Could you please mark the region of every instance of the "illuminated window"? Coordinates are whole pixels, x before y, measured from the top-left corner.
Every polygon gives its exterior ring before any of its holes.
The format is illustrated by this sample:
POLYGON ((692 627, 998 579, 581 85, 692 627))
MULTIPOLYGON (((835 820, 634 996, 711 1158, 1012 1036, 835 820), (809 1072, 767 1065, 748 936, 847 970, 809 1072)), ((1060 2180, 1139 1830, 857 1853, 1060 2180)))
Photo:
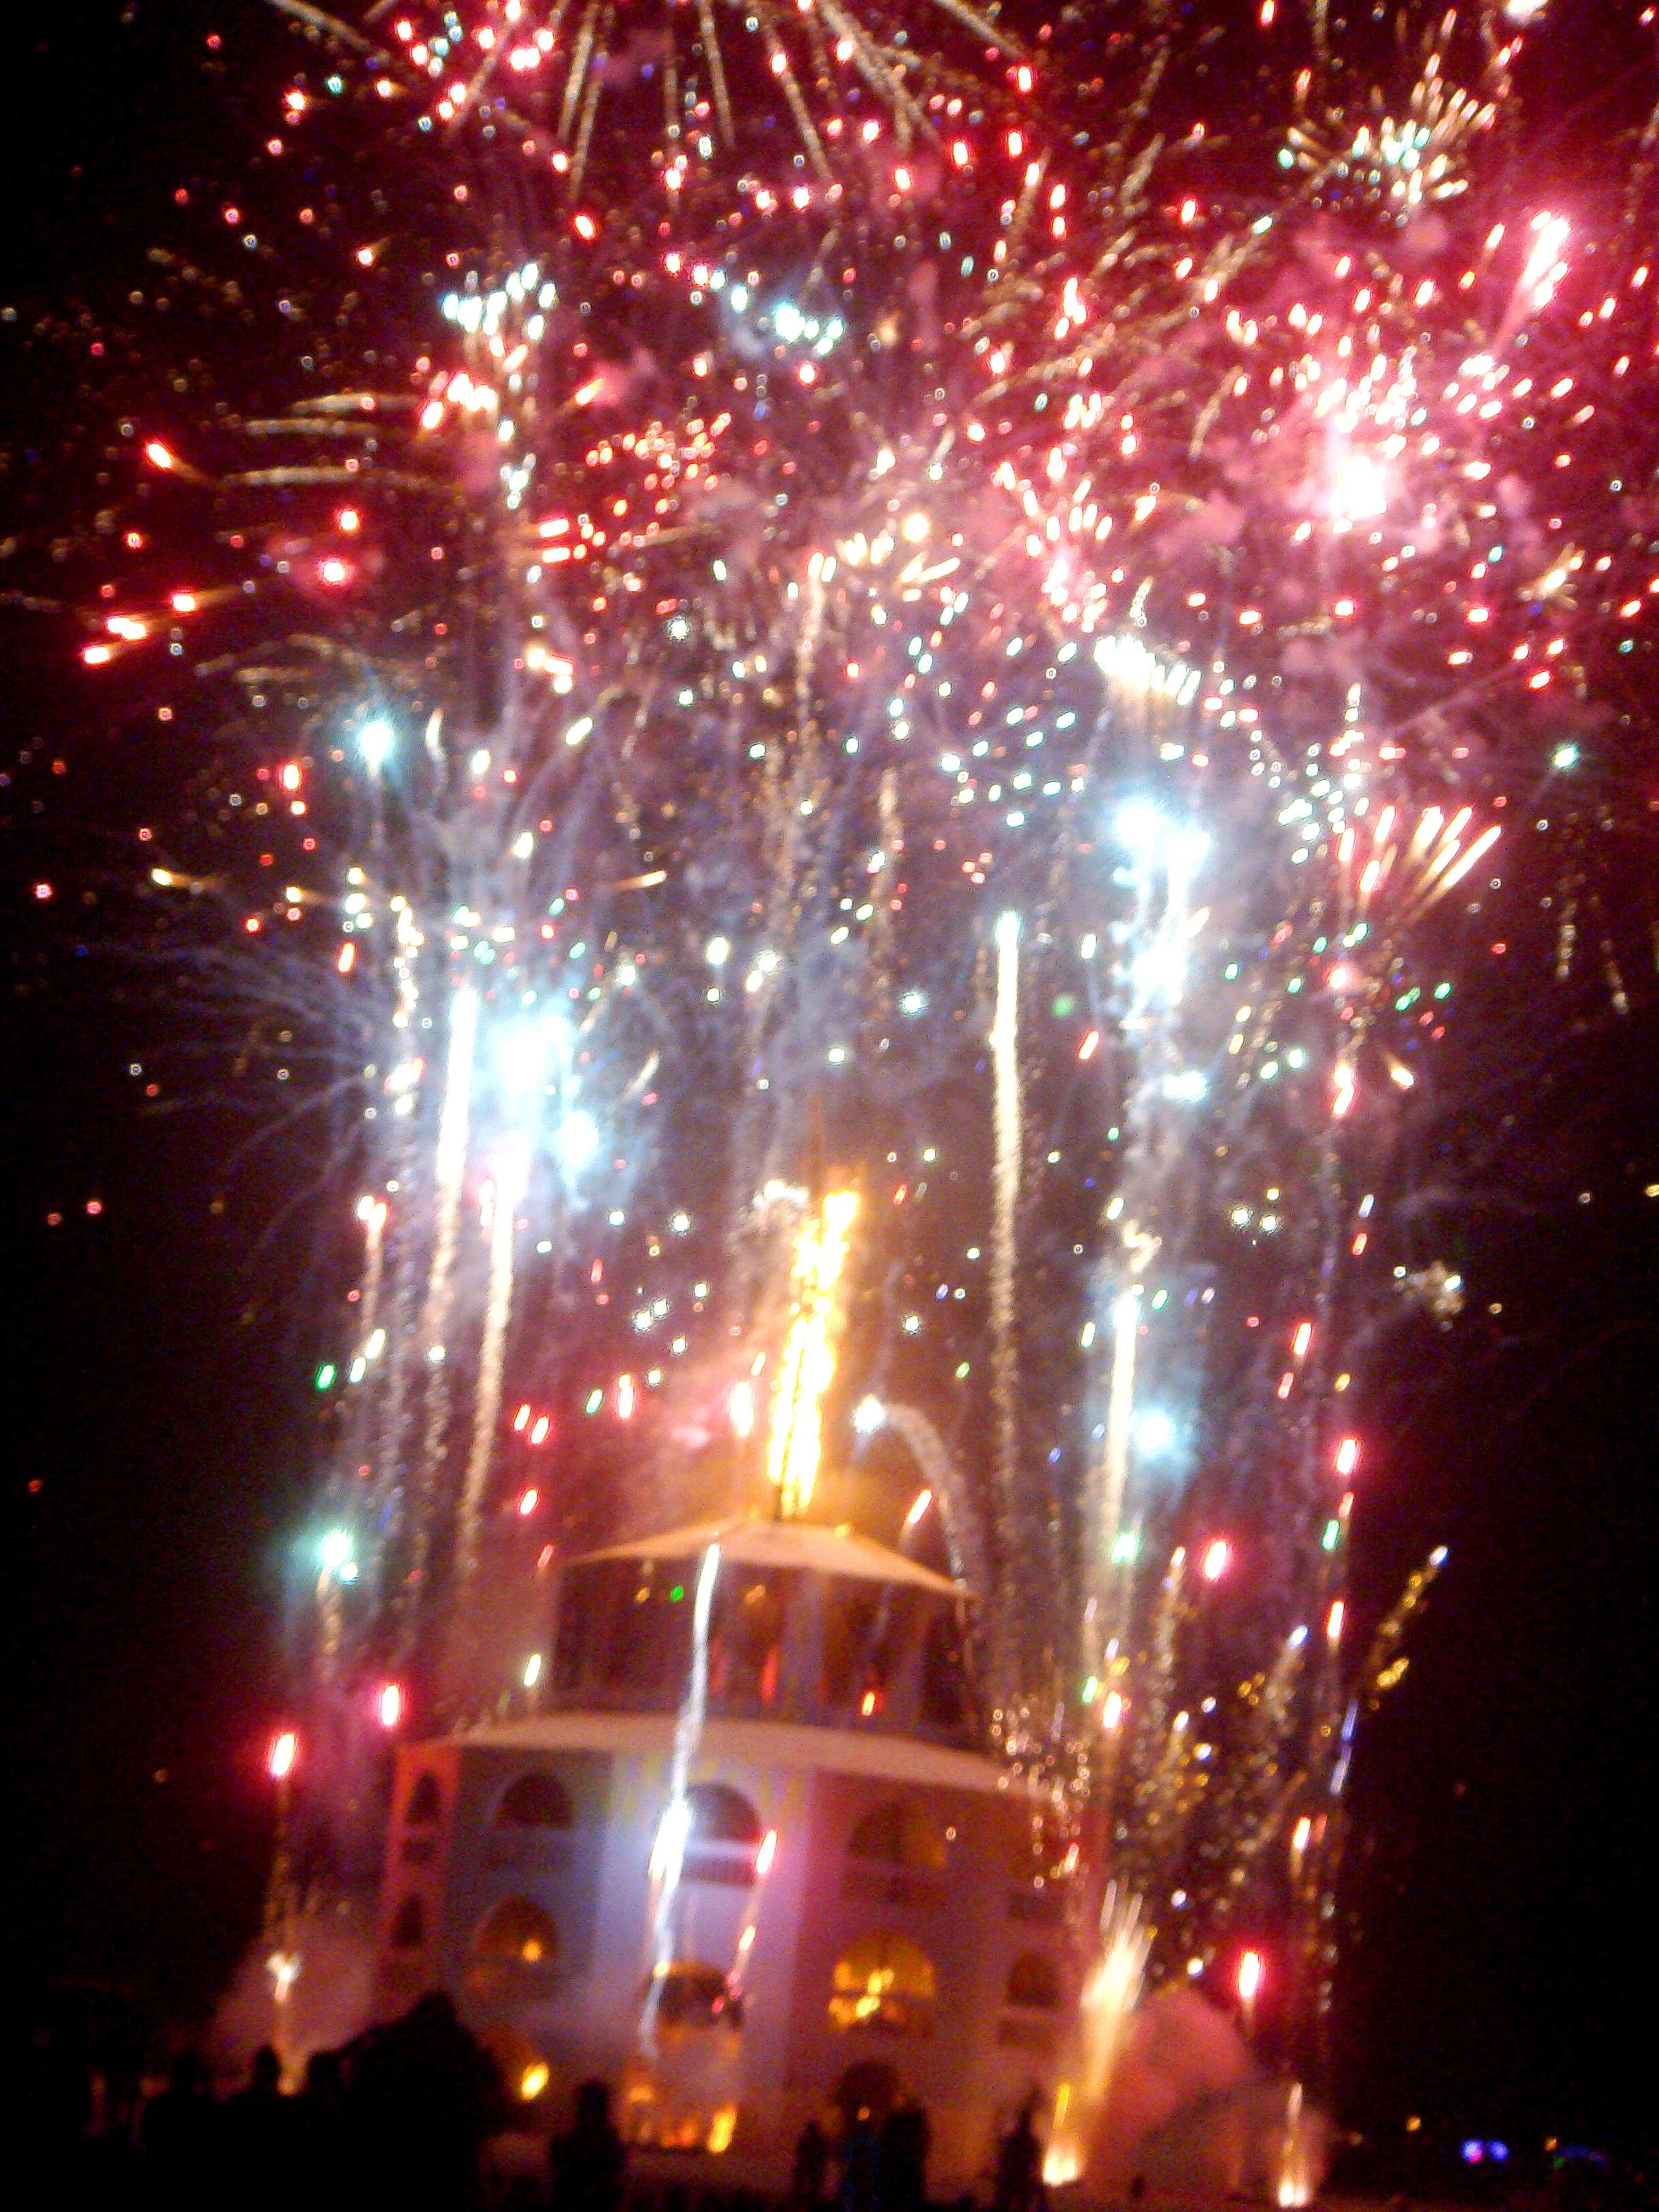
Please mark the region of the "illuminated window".
POLYGON ((572 1812, 566 1792, 556 1777, 546 1771, 532 1771, 519 1777, 504 1793, 495 1811, 495 1822, 498 1827, 568 1829, 572 1824, 572 1812))
POLYGON ((392 1926, 390 1940, 392 1948, 398 1950, 416 1950, 423 1948, 425 1942, 424 1912, 420 1898, 410 1895, 400 1905, 392 1926))
POLYGON ((1011 2007, 1036 2011, 1054 2011, 1060 2009, 1061 1996, 1059 1971, 1054 1960, 1045 1953, 1030 1952, 1017 1959, 1009 1971, 1006 1991, 1006 2002, 1011 2007))
POLYGON ((556 1960, 557 1949, 556 1930, 550 1917, 536 1903, 521 1898, 509 1898, 495 1906, 478 1927, 474 1941, 475 1955, 483 1962, 546 1967, 556 1960))
POLYGON ((895 1801, 875 1808, 859 1821, 848 1843, 848 1856, 854 1859, 927 1872, 943 1871, 945 1863, 945 1840, 928 1816, 913 1804, 895 1801))
POLYGON ((854 1943, 835 1965, 828 2009, 831 2023, 841 2031, 867 2030, 898 2034, 926 2034, 931 2032, 936 1986, 933 1965, 916 1944, 903 1935, 882 1933, 869 1936, 854 1943))
POLYGON ((404 1815, 405 1826, 411 1827, 434 1826, 442 1815, 442 1797, 436 1780, 430 1770, 421 1773, 411 1793, 404 1815))

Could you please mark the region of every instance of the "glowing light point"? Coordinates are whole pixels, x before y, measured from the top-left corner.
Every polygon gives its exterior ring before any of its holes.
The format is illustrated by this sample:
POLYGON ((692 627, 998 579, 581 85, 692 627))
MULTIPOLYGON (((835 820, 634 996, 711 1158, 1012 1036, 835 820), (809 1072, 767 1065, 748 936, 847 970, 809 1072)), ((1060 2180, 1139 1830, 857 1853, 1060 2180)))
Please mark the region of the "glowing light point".
POLYGON ((364 724, 358 732, 357 741, 359 751, 370 771, 378 774, 390 756, 395 743, 395 733, 390 723, 381 718, 375 718, 364 724))
POLYGON ((267 1768, 273 1778, 282 1781, 292 1772, 297 1758, 298 1741, 296 1733, 292 1730, 282 1730, 272 1740, 267 1756, 267 1768))
POLYGON ((579 1110, 566 1116, 561 1127, 560 1147, 567 1166, 573 1170, 580 1169, 592 1158, 599 1144, 599 1131, 591 1116, 579 1110))
POLYGON ((343 1577, 344 1571, 352 1563, 352 1541, 349 1533, 343 1529, 337 1528, 327 1531, 319 1541, 318 1557, 324 1572, 343 1577))
POLYGON ((874 1433, 884 1425, 886 1418, 884 1407, 873 1396, 866 1396, 857 1405, 853 1418, 854 1429, 859 1435, 866 1436, 874 1433))
POLYGON ((390 1732, 399 1725, 403 1711, 403 1692, 397 1683, 387 1683, 381 1687, 377 1702, 377 1712, 380 1726, 390 1732))
POLYGON ((522 1097, 538 1087, 545 1073, 550 1042, 544 1030, 530 1028, 511 1032, 503 1042, 501 1054, 503 1081, 510 1093, 522 1097))
POLYGON ((1213 1583, 1219 1580, 1227 1570, 1231 1559, 1231 1547, 1224 1539, 1216 1539, 1206 1547, 1202 1562, 1202 1572, 1206 1580, 1213 1583))
POLYGON ((1155 1407, 1140 1415, 1135 1424, 1136 1438, 1141 1451, 1151 1454, 1162 1454, 1170 1450, 1176 1441, 1176 1425, 1169 1414, 1155 1407))

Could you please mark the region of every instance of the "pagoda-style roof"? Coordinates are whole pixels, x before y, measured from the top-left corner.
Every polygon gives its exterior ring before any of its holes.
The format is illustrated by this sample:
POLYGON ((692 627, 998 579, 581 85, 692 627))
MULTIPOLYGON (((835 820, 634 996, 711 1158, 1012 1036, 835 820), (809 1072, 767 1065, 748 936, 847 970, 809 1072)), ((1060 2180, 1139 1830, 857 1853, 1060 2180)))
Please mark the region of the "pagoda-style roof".
POLYGON ((953 1598, 965 1595, 957 1583, 844 1525, 833 1528, 805 1521, 734 1516, 659 1533, 583 1555, 568 1563, 572 1566, 629 1559, 675 1559, 700 1555, 718 1544, 723 1561, 758 1568, 789 1569, 916 1588, 953 1598))

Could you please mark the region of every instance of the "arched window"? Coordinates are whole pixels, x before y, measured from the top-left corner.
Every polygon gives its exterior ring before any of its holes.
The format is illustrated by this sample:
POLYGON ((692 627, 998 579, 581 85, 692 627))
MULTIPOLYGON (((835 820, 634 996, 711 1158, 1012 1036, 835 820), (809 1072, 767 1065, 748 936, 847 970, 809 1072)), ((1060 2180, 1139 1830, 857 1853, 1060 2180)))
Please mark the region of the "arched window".
POLYGON ((495 1826, 526 1829, 568 1829, 572 1824, 572 1813, 567 1793, 556 1776, 542 1770, 521 1774, 504 1792, 495 1814, 495 1826))
POLYGON ((681 1960, 666 1964, 647 1983, 642 2002, 649 2002, 654 1990, 654 2019, 664 2027, 693 2030, 721 2027, 734 2030, 742 2026, 742 1998, 732 1992, 726 1974, 718 1967, 701 1962, 681 1960))
POLYGON ((900 1934, 878 1933, 859 1940, 838 1960, 832 1972, 829 2015, 832 2024, 842 2032, 860 2029, 901 2034, 927 2034, 931 2029, 936 1988, 935 1972, 931 1960, 912 1940, 900 1934))
POLYGON ((724 1784, 701 1784, 686 1791, 690 1814, 689 1836, 696 1843, 732 1845, 758 1845, 763 1832, 760 1819, 752 1805, 736 1790, 724 1784))
POLYGON ((516 1897, 507 1899, 495 1907, 478 1927, 474 1940, 474 1952, 480 1961, 544 1967, 553 1963, 557 1953, 556 1929, 550 1915, 533 1901, 516 1897))
POLYGON ((421 1773, 410 1795, 404 1815, 404 1825, 410 1827, 434 1826, 441 1820, 442 1810, 442 1797, 436 1778, 430 1770, 424 1770, 421 1773))
POLYGON ((686 1838, 681 1872, 686 1881, 747 1887, 756 1880, 763 1828, 753 1805, 737 1790, 721 1783, 695 1785, 686 1794, 686 1838))
POLYGON ((860 1820, 848 1842, 848 1856, 853 1859, 926 1872, 942 1872, 945 1863, 945 1841, 928 1816, 914 1805, 896 1800, 876 1808, 860 1820))
POLYGON ((405 1898, 399 1906, 392 1926, 390 1939, 391 1948, 396 1950, 416 1950, 423 1948, 425 1942, 424 1912, 421 1899, 416 1896, 411 1895, 405 1898))
POLYGON ((1060 1973, 1054 1960, 1046 1953, 1030 1952, 1016 1959, 1008 1973, 1005 1999, 1007 2006, 1034 2011, 1054 2011, 1060 2009, 1061 2000, 1060 1973))

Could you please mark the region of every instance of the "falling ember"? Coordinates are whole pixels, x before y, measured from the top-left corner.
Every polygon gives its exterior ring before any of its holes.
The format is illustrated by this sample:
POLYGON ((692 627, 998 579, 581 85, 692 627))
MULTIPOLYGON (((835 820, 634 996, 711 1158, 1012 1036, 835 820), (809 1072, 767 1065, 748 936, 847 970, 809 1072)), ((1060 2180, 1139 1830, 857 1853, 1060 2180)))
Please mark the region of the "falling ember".
MULTIPOLYGON (((845 1190, 830 1194, 804 1225, 797 1244, 792 1280, 793 1314, 786 1339, 773 1405, 767 1474, 784 1518, 802 1513, 811 1501, 821 1454, 821 1401, 836 1368, 831 1339, 836 1291, 848 1251, 848 1232, 858 1208, 856 1194, 845 1190)), ((737 1426, 738 1408, 734 1402, 732 1412, 737 1426)))

